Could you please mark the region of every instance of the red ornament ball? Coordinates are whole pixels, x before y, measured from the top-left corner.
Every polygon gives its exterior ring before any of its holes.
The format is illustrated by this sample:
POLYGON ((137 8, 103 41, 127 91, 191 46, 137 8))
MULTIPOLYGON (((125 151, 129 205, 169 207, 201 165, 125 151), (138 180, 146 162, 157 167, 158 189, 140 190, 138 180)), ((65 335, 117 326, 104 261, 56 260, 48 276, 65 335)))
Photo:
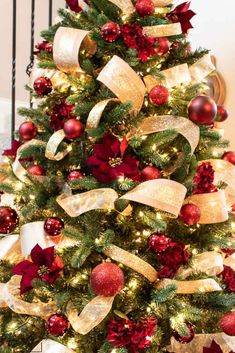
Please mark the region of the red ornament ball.
POLYGON ((227 151, 229 152, 225 152, 222 157, 222 159, 231 163, 234 165, 235 165, 235 152, 231 151, 227 151))
POLYGON ((8 234, 13 232, 17 226, 19 221, 18 216, 15 210, 10 207, 5 206, 1 206, 0 209, 0 234, 8 234))
POLYGON ((193 204, 185 204, 181 209, 179 216, 179 217, 185 224, 189 225, 193 225, 198 223, 200 219, 201 215, 201 213, 200 209, 197 205, 193 204))
POLYGON ((170 43, 168 39, 164 37, 159 37, 158 39, 157 37, 158 46, 156 51, 159 56, 160 54, 160 56, 165 54, 169 52, 170 48, 170 43))
POLYGON ((64 223, 60 218, 56 217, 51 217, 47 219, 44 224, 44 229, 47 234, 51 236, 57 236, 61 234, 61 231, 64 227, 64 223))
POLYGON ((148 16, 153 14, 155 9, 154 5, 152 1, 153 0, 137 0, 135 7, 136 7, 136 11, 137 11, 140 17, 148 16))
POLYGON ((169 238, 168 238, 163 234, 152 234, 148 239, 148 244, 147 244, 149 249, 154 252, 158 253, 159 252, 164 252, 169 246, 169 238))
POLYGON ((197 124, 208 125, 210 125, 216 117, 217 113, 217 106, 214 100, 208 96, 204 95, 200 95, 192 99, 188 106, 188 115, 190 120, 197 124))
POLYGON ((222 106, 217 106, 217 115, 215 120, 218 122, 222 122, 226 120, 227 119, 229 115, 227 110, 222 106))
POLYGON ((72 181, 82 179, 84 178, 83 174, 78 170, 74 170, 70 172, 67 178, 68 181, 72 181))
POLYGON ((119 25, 113 22, 109 22, 105 24, 104 24, 101 29, 101 35, 103 39, 107 42, 111 43, 116 41, 120 36, 120 29, 119 25))
POLYGON ((30 122, 25 122, 20 125, 19 130, 19 134, 21 139, 26 140, 30 140, 34 138, 37 135, 38 131, 37 127, 34 123, 29 121, 30 122))
POLYGON ((235 336, 235 312, 232 312, 224 314, 222 318, 221 317, 220 325, 224 333, 230 336, 235 336))
POLYGON ((141 175, 142 182, 143 181, 147 181, 155 179, 157 179, 161 178, 161 172, 155 167, 151 166, 147 166, 142 170, 141 175))
POLYGON ((50 316, 46 322, 46 327, 49 333, 50 334, 56 337, 64 335, 65 333, 68 329, 70 325, 68 320, 64 315, 58 314, 54 314, 50 316))
POLYGON ((83 124, 78 120, 76 119, 70 119, 66 121, 64 125, 64 131, 67 138, 72 140, 78 138, 83 134, 84 128, 83 124))
POLYGON ((47 95, 51 92, 53 88, 51 80, 47 77, 39 77, 34 81, 34 85, 33 85, 35 92, 39 95, 47 95))
POLYGON ((45 174, 45 168, 44 170, 43 166, 39 165, 33 165, 27 168, 27 172, 33 175, 38 176, 44 176, 45 174))
POLYGON ((150 102, 155 105, 158 106, 164 105, 168 100, 169 96, 169 92, 167 88, 166 87, 161 85, 156 85, 158 86, 153 87, 150 92, 149 94, 150 102))
POLYGON ((190 323, 186 323, 187 326, 189 330, 189 335, 187 336, 181 336, 178 332, 174 330, 173 333, 173 335, 177 341, 183 344, 185 344, 191 342, 193 340, 195 333, 193 327, 190 323))
POLYGON ((122 270, 116 265, 112 263, 103 263, 95 267, 91 273, 90 282, 92 288, 97 295, 109 296, 113 296, 120 292, 121 290, 124 286, 124 274, 122 270))

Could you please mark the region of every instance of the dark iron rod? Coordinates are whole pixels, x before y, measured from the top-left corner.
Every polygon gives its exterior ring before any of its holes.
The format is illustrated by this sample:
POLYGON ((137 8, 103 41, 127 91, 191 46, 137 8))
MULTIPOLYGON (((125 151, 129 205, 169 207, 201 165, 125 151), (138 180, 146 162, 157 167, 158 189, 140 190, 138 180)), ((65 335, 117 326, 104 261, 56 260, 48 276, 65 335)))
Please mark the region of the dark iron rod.
POLYGON ((12 110, 11 111, 11 141, 15 140, 14 139, 15 126, 16 116, 16 67, 16 28, 17 24, 16 19, 17 9, 16 4, 16 0, 13 0, 13 13, 12 32, 12 84, 11 101, 12 99, 11 106, 12 110))
MULTIPOLYGON (((30 62, 26 69, 26 73, 30 76, 30 74, 31 74, 34 62, 34 44, 35 37, 34 39, 35 31, 35 0, 31 0, 31 31, 30 48, 30 62)), ((33 106, 31 94, 30 95, 30 107, 32 107, 33 106)))
POLYGON ((53 4, 52 0, 49 0, 49 28, 52 24, 52 16, 53 8, 53 4))

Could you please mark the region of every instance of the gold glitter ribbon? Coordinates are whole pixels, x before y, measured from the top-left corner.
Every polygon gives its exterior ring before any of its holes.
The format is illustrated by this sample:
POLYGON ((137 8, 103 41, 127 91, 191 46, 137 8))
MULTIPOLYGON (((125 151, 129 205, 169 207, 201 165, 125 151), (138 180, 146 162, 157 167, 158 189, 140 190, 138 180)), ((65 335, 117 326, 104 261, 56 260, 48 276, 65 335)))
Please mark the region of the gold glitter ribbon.
POLYGON ((0 260, 3 260, 8 261, 11 263, 19 262, 22 258, 20 243, 19 235, 15 234, 10 234, 6 236, 5 236, 0 239, 0 260))
POLYGON ((93 128, 97 128, 100 122, 103 112, 107 105, 111 102, 119 102, 119 99, 115 98, 109 98, 111 99, 107 99, 100 102, 95 105, 90 112, 87 120, 86 127, 88 129, 93 128))
POLYGON ((150 75, 145 76, 144 79, 148 93, 155 85, 162 84, 169 88, 170 88, 184 84, 201 82, 216 69, 212 62, 209 54, 207 54, 204 56, 191 66, 189 68, 188 64, 182 64, 159 72, 165 77, 161 80, 154 76, 150 75))
POLYGON ((197 205, 200 209, 201 215, 200 219, 198 223, 201 224, 212 224, 224 222, 228 220, 228 213, 226 199, 224 190, 219 190, 218 192, 202 194, 196 194, 189 197, 185 200, 185 204, 190 203, 197 205))
POLYGON ((75 353, 75 351, 74 351, 60 343, 49 339, 44 339, 30 352, 32 353, 36 352, 47 353, 75 353))
POLYGON ((134 6, 131 0, 108 0, 112 3, 121 9, 122 13, 127 16, 129 16, 136 11, 134 6))
POLYGON ((58 69, 65 72, 72 73, 76 71, 82 71, 79 61, 79 54, 82 49, 84 49, 91 55, 95 54, 97 47, 96 43, 89 38, 89 31, 79 29, 64 27, 59 27, 55 35, 53 46, 53 55, 54 61, 58 69))
POLYGON ((150 26, 143 27, 143 33, 148 36, 157 38, 160 37, 165 37, 178 35, 182 34, 182 28, 180 23, 178 22, 176 23, 162 25, 150 26))
POLYGON ((78 311, 73 307, 72 303, 69 303, 67 310, 67 316, 74 330, 79 333, 83 335, 87 334, 95 327, 100 324, 110 311, 114 300, 115 296, 106 297, 102 296, 97 296, 87 304, 79 315, 78 311))
POLYGON ((211 292, 222 291, 222 289, 219 285, 214 279, 211 278, 199 280, 185 281, 181 281, 168 279, 164 279, 156 283, 156 288, 163 288, 169 285, 174 284, 176 285, 177 289, 176 293, 179 294, 193 294, 198 293, 211 292))
POLYGON ((162 7, 167 6, 173 3, 175 1, 173 0, 152 0, 153 4, 157 7, 162 7))
POLYGON ((119 247, 114 245, 110 245, 108 248, 103 251, 104 254, 109 257, 113 260, 123 264, 124 265, 132 269, 145 277, 151 282, 155 282, 157 279, 158 274, 156 270, 149 264, 145 261, 134 255, 124 250, 119 247))
MULTIPOLYGON (((32 146, 31 147, 40 145, 43 146, 47 144, 43 141, 32 139, 33 140, 28 141, 18 148, 16 158, 12 165, 12 169, 17 178, 24 183, 28 184, 29 182, 30 184, 30 180, 27 176, 27 172, 23 166, 21 165, 20 160, 21 159, 20 152, 22 151, 30 146, 32 146)), ((38 181, 42 183, 45 179, 45 176, 32 176, 38 181)))
POLYGON ((50 138, 46 146, 45 156, 50 160, 54 160, 59 161, 63 159, 71 150, 71 146, 68 145, 66 149, 64 151, 56 153, 57 150, 60 144, 64 139, 65 138, 65 134, 63 129, 62 129, 53 133, 53 134, 50 138))
POLYGON ((175 129, 179 133, 185 137, 188 141, 191 147, 191 152, 193 153, 197 146, 199 141, 200 136, 200 132, 199 127, 189 120, 183 117, 179 117, 168 115, 160 116, 152 116, 144 119, 139 126, 131 131, 128 137, 131 137, 136 134, 141 136, 150 134, 171 129, 175 129))
POLYGON ((231 254, 233 255, 227 257, 227 258, 224 259, 224 265, 227 266, 231 267, 235 272, 235 254, 231 254))
POLYGON ((110 89, 119 99, 122 102, 132 101, 132 107, 133 113, 137 114, 141 109, 144 101, 144 97, 146 90, 144 83, 134 70, 123 60, 119 57, 115 55, 106 65, 100 73, 97 79, 110 89))

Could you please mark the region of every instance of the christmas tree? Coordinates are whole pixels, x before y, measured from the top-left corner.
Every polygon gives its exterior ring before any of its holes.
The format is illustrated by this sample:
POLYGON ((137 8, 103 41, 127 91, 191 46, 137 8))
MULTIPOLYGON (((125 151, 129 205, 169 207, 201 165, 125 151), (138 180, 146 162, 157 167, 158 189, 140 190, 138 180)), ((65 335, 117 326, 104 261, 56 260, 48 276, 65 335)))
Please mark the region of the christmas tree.
POLYGON ((235 152, 228 151, 228 141, 224 140, 218 125, 228 117, 227 109, 217 105, 209 95, 208 77, 216 72, 207 49, 192 50, 187 35, 192 26, 190 20, 195 15, 187 2, 174 7, 173 0, 88 0, 67 0, 70 9, 59 9, 60 21, 42 33, 43 41, 36 46, 35 55, 36 60, 28 87, 35 107, 18 111, 26 120, 19 128, 11 149, 4 152, 8 163, 1 169, 0 246, 0 353, 52 352, 107 353, 147 353, 168 352, 183 353, 231 352, 235 350, 235 265, 233 232, 235 227, 235 152))

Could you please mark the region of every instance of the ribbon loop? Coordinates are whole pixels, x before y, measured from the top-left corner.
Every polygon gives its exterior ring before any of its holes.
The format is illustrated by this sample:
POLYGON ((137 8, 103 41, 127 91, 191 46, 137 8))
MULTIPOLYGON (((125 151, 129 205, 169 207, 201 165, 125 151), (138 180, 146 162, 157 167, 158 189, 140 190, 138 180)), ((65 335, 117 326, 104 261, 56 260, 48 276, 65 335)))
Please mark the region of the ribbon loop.
POLYGON ((93 128, 97 128, 100 122, 100 120, 104 110, 108 104, 108 103, 113 102, 119 102, 119 100, 114 98, 109 98, 111 99, 107 99, 100 102, 95 105, 90 112, 87 120, 86 127, 88 129, 93 128))
POLYGON ((54 160, 59 161, 61 160, 70 152, 71 148, 69 145, 64 151, 56 153, 57 149, 62 141, 64 140, 65 136, 64 130, 62 129, 57 131, 50 137, 50 138, 47 144, 45 154, 46 158, 47 158, 50 160, 54 160))

